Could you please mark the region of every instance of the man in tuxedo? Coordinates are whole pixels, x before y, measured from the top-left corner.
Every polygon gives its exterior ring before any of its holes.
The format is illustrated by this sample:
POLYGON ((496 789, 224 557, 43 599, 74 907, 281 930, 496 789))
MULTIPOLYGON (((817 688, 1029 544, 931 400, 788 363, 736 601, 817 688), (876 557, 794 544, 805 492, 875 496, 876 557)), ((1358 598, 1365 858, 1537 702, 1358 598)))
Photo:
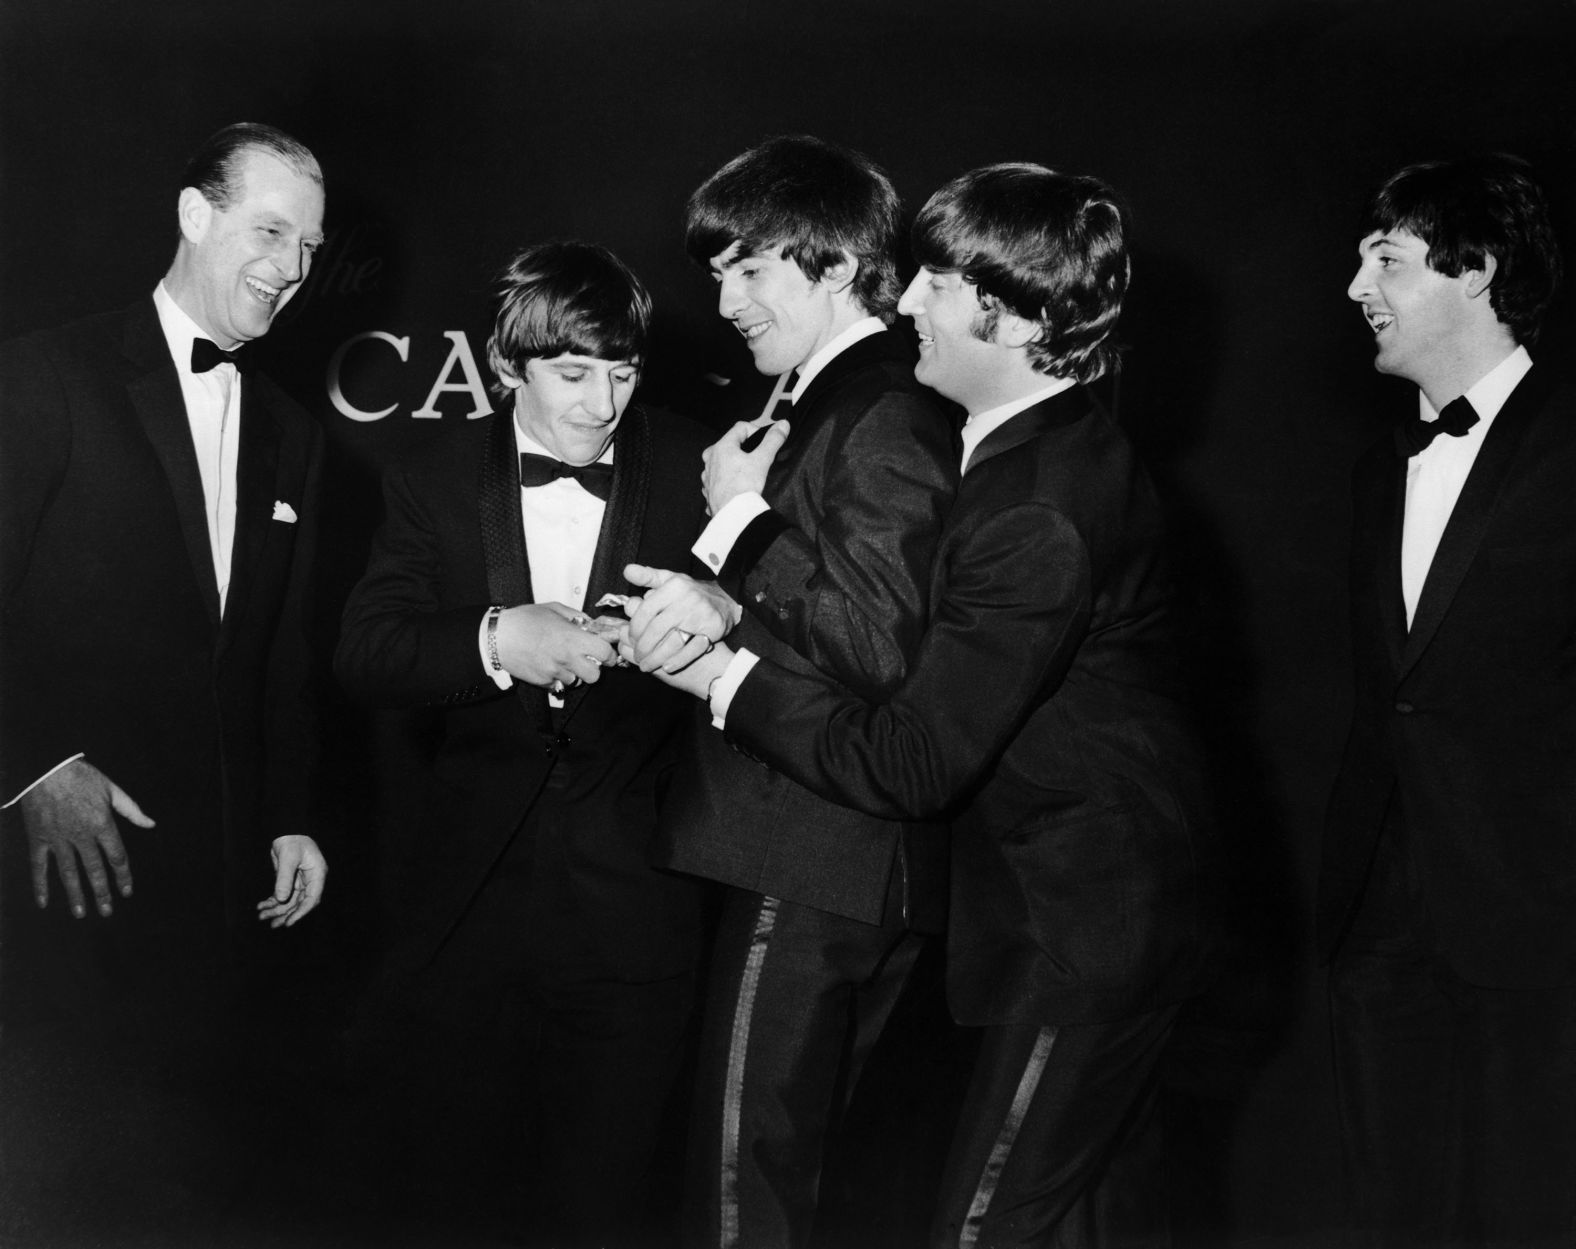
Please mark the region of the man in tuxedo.
MULTIPOLYGON (((888 326, 899 290, 894 261, 900 205, 888 178, 862 154, 802 135, 769 140, 725 164, 692 195, 687 212, 687 250, 718 284, 718 312, 742 334, 760 373, 778 378, 769 409, 792 411, 792 436, 775 433, 742 459, 761 469, 748 484, 707 471, 704 490, 712 519, 693 551, 718 576, 715 588, 655 566, 638 575, 651 590, 630 624, 642 668, 678 670, 739 622, 729 636, 800 671, 825 671, 874 698, 899 684, 926 621, 929 562, 957 477, 950 422, 913 375, 910 349, 888 326)), ((825 1137, 839 1086, 850 1090, 918 955, 922 933, 938 931, 944 912, 945 846, 939 829, 876 818, 827 800, 737 752, 707 731, 678 779, 662 828, 664 863, 728 886, 708 989, 687 1190, 694 1244, 803 1245, 811 1235, 825 1137)))
POLYGON ((630 591, 620 572, 631 560, 679 566, 704 521, 694 479, 708 435, 698 424, 631 404, 646 352, 652 303, 636 276, 604 247, 556 242, 523 249, 504 271, 488 356, 510 410, 426 442, 392 466, 385 479, 386 512, 365 574, 347 603, 335 670, 351 693, 379 705, 419 708, 430 748, 421 780, 419 854, 406 868, 378 1018, 410 1048, 398 1105, 417 1149, 416 1179, 428 1169, 461 1208, 441 1216, 474 1220, 516 1186, 525 1170, 521 1136, 538 1141, 543 1179, 527 1214, 545 1244, 637 1245, 654 1235, 645 1208, 664 1106, 677 1080, 694 990, 702 923, 700 883, 651 866, 649 846, 689 710, 683 697, 614 664, 615 654, 595 617, 603 595, 630 591))
POLYGON ((1356 465, 1351 577, 1356 709, 1326 821, 1318 912, 1320 948, 1328 958, 1338 1092, 1354 1222, 1364 1238, 1387 1244, 1568 1244, 1576 1229, 1576 490, 1576 393, 1531 352, 1561 266, 1543 195, 1520 160, 1500 156, 1411 166, 1390 177, 1371 201, 1362 225, 1357 275, 1348 288, 1376 338, 1375 368, 1416 386, 1416 415, 1369 450, 1356 465))
POLYGON ((241 975, 232 957, 259 925, 293 926, 319 903, 327 866, 311 833, 308 786, 314 740, 306 609, 322 437, 313 419, 252 367, 246 352, 305 281, 323 236, 324 186, 317 160, 301 143, 271 127, 242 123, 217 132, 188 163, 176 202, 178 233, 174 262, 151 296, 125 310, 16 340, 0 349, 0 570, 4 591, 0 784, 11 818, 5 831, 4 1101, 11 1211, 84 1229, 96 1218, 126 1235, 132 1220, 216 1187, 202 1167, 235 1140, 207 1127, 236 1049, 266 1052, 257 1027, 292 1010, 241 975), (126 1150, 116 1134, 157 1129, 146 1150, 126 1150))
MULTIPOLYGON (((947 980, 954 1016, 986 1030, 942 1186, 932 1243, 940 1247, 1162 1243, 1166 1210, 1154 1116, 1161 1054, 1181 1002, 1204 986, 1214 943, 1212 845, 1198 752, 1179 693, 1157 500, 1126 439, 1083 384, 1117 365, 1113 333, 1129 276, 1123 212, 1105 184, 1029 164, 1002 164, 965 173, 932 196, 913 225, 913 253, 922 267, 898 305, 920 334, 919 380, 965 407, 961 488, 941 539, 931 595, 934 614, 903 684, 882 699, 746 647, 722 646, 672 679, 703 698, 735 747, 828 798, 885 818, 951 819, 953 856, 947 980)), ((747 460, 731 439, 712 451, 708 472, 745 471, 747 460)))

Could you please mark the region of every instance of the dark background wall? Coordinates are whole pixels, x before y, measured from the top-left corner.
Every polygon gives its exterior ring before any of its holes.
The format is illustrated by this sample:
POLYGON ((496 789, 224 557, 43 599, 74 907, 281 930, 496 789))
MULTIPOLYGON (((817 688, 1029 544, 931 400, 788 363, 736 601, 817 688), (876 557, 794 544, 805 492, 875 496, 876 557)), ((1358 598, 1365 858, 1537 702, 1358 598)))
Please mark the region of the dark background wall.
MULTIPOLYGON (((328 616, 358 570, 375 512, 375 472, 392 452, 473 412, 462 346, 483 372, 489 277, 513 246, 565 234, 607 242, 648 280, 660 311, 647 398, 707 414, 752 384, 744 348, 714 315, 711 284, 683 257, 679 228, 685 196, 719 162, 768 134, 802 130, 860 147, 885 165, 912 206, 953 173, 991 160, 1026 158, 1108 178, 1131 199, 1137 252, 1119 409, 1169 496, 1192 612, 1189 636, 1213 734, 1235 867, 1233 970, 1191 1021, 1178 1054, 1179 1125, 1192 1144, 1179 1179, 1200 1244, 1323 1243, 1338 1182, 1319 986, 1308 938, 1320 812, 1345 727, 1344 484, 1351 459, 1411 395, 1372 373, 1368 331, 1343 293, 1354 266, 1353 220, 1366 191, 1401 162, 1499 148, 1531 158, 1554 193, 1563 239, 1576 243, 1576 7, 1567 2, 1395 0, 798 1, 708 0, 344 0, 116 5, 106 0, 0 0, 0 338, 128 302, 152 289, 174 248, 174 195, 185 154, 223 122, 270 120, 312 145, 328 173, 331 238, 313 279, 264 346, 273 369, 322 420, 337 454, 323 595, 328 616)), ((338 716, 352 835, 338 876, 339 934, 354 946, 374 877, 371 727, 344 709, 338 716)), ((1567 314, 1548 333, 1539 358, 1569 356, 1573 329, 1567 314)))

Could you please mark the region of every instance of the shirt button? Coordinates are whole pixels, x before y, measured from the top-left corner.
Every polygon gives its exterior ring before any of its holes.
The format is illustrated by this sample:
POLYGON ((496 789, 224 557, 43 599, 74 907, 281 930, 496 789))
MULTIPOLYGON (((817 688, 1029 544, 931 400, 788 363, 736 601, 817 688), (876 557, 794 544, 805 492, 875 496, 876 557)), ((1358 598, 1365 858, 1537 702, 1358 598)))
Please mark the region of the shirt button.
POLYGON ((1411 714, 1415 710, 1414 705, 1409 702, 1403 701, 1399 701, 1394 704, 1396 712, 1405 715, 1411 714))
POLYGON ((720 565, 720 557, 714 552, 712 552, 707 554, 707 561, 711 566, 716 567, 720 565))

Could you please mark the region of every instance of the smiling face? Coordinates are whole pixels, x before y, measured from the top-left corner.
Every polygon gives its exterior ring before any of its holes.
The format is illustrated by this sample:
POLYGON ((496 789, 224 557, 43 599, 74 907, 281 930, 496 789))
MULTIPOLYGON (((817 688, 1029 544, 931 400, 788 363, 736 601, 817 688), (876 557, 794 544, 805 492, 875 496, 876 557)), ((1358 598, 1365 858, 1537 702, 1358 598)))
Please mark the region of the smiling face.
POLYGON ((922 266, 905 291, 897 306, 900 313, 913 318, 919 342, 919 359, 915 369, 915 379, 965 407, 971 414, 986 411, 1000 402, 1006 362, 993 333, 989 340, 979 337, 987 324, 987 310, 979 299, 977 287, 965 281, 960 273, 933 271, 922 266))
POLYGON ((228 349, 266 334, 278 312, 304 282, 323 237, 324 192, 318 183, 265 150, 246 151, 240 168, 239 191, 228 208, 218 208, 193 187, 182 189, 178 211, 182 238, 175 263, 166 281, 172 297, 221 348, 228 349))
POLYGON ((1405 378, 1431 394, 1435 391, 1461 393, 1475 377, 1468 376, 1464 385, 1457 377, 1471 368, 1463 363, 1470 358, 1482 313, 1472 293, 1482 275, 1470 269, 1455 277, 1447 277, 1428 266, 1428 245, 1408 231, 1394 230, 1370 233, 1359 245, 1360 266, 1347 291, 1348 297, 1359 303, 1376 340, 1376 370, 1405 378))
POLYGON ((807 278, 795 261, 784 258, 776 247, 765 250, 765 254, 743 255, 737 242, 709 261, 713 277, 719 285, 718 314, 733 323, 746 340, 759 373, 773 377, 803 366, 817 351, 864 314, 847 296, 845 280, 840 291, 831 276, 816 283, 807 278))
POLYGON ((639 361, 610 361, 583 355, 565 354, 550 358, 533 358, 526 362, 524 379, 503 373, 500 380, 514 391, 515 419, 520 429, 565 463, 578 466, 595 462, 605 452, 638 383, 639 361))

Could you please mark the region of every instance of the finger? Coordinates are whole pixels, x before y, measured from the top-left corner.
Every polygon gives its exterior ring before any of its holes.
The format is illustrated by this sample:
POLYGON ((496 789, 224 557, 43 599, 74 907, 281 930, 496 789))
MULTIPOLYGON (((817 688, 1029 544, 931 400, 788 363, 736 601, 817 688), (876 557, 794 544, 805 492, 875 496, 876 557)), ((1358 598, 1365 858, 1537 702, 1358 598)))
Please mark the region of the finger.
POLYGON ((133 884, 128 855, 118 830, 111 823, 108 828, 99 834, 97 840, 100 848, 114 876, 116 887, 122 897, 128 897, 132 895, 133 884))
POLYGON ((786 440, 789 434, 789 422, 785 420, 780 420, 772 423, 770 428, 765 431, 760 442, 751 454, 764 455, 773 458, 786 440))
POLYGON ((276 853, 276 875, 273 892, 273 898, 282 905, 289 901, 296 884, 297 871, 300 861, 299 850, 288 850, 284 853, 276 853))
POLYGON ((112 806, 115 812, 135 825, 146 829, 155 827, 156 821, 146 815, 134 800, 116 784, 109 782, 109 795, 112 806))
POLYGON ((658 639, 655 643, 637 662, 643 672, 650 673, 666 669, 666 665, 688 644, 692 636, 680 630, 670 629, 658 639))
POLYGON ((549 602, 538 605, 546 608, 570 624, 578 626, 583 624, 589 619, 583 612, 558 602, 549 602))
POLYGON ((676 575, 671 571, 633 563, 624 566, 623 574, 626 580, 632 584, 644 588, 654 588, 660 586, 676 575))
POLYGON ((47 907, 49 895, 48 866, 51 855, 48 847, 35 841, 30 848, 30 867, 35 903, 41 909, 47 907))
MULTIPOLYGON (((96 907, 101 916, 109 916, 113 910, 109 873, 106 869, 101 847, 105 834, 100 830, 86 848, 77 848, 77 855, 86 874, 96 907)), ((110 834, 118 839, 111 827, 110 834)))
POLYGON ((54 854, 56 868, 66 895, 68 905, 73 915, 79 919, 84 917, 86 912, 85 900, 74 854, 68 847, 64 852, 54 854))
POLYGON ((682 647, 663 667, 662 671, 669 674, 679 672, 713 649, 714 644, 702 634, 694 634, 682 647))

